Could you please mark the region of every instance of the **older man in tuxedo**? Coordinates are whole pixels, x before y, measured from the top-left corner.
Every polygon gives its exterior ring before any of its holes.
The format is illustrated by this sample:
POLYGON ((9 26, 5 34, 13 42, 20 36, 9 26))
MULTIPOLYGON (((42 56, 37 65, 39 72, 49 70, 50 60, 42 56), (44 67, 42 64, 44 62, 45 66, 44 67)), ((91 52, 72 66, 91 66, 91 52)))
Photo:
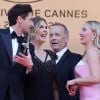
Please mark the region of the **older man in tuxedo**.
POLYGON ((31 24, 33 24, 31 20, 32 18, 32 7, 28 4, 15 4, 8 12, 8 19, 10 27, 6 29, 0 29, 0 100, 24 100, 23 87, 24 83, 25 67, 13 61, 14 56, 20 51, 21 53, 22 51, 20 46, 23 41, 24 35, 25 33, 29 33, 30 32, 30 28, 34 25, 31 24))
POLYGON ((56 23, 52 25, 51 24, 49 33, 50 39, 50 43, 51 47, 56 54, 57 54, 58 58, 56 61, 57 65, 57 72, 56 76, 58 81, 57 84, 57 88, 55 88, 59 90, 57 90, 58 92, 57 99, 60 100, 78 100, 78 95, 73 97, 71 97, 68 93, 67 88, 66 90, 65 86, 67 82, 67 80, 70 80, 74 78, 74 68, 77 63, 81 58, 81 56, 79 54, 73 53, 69 50, 68 46, 67 46, 69 38, 69 33, 67 28, 64 24, 58 23, 56 23))

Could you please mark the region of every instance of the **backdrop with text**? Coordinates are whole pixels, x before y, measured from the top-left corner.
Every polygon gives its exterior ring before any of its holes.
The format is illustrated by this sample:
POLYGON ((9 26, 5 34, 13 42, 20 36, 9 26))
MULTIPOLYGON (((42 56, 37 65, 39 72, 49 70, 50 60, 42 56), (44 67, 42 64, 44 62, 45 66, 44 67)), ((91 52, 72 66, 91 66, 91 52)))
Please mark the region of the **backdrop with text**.
MULTIPOLYGON (((9 8, 10 8, 17 3, 27 3, 31 4, 31 5, 33 9, 33 17, 36 16, 40 16, 44 17, 47 21, 49 25, 55 22, 60 22, 64 24, 68 27, 70 34, 70 38, 69 43, 68 45, 71 50, 75 52, 80 53, 82 54, 84 49, 82 45, 80 43, 80 38, 78 33, 79 33, 82 26, 85 21, 90 20, 100 20, 100 0, 1 0, 0 3, 0 28, 5 28, 9 26, 7 18, 7 13, 9 8)), ((50 48, 48 36, 46 44, 43 46, 46 48, 50 48)))

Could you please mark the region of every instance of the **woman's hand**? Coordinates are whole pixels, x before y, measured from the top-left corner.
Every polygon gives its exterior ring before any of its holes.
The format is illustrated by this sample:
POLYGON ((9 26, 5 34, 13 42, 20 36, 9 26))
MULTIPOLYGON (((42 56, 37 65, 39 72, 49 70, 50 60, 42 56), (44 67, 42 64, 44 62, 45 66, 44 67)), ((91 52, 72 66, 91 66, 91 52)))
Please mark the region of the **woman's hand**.
POLYGON ((69 95, 74 96, 76 93, 78 86, 75 81, 76 80, 71 80, 67 82, 66 87, 69 93, 69 95))

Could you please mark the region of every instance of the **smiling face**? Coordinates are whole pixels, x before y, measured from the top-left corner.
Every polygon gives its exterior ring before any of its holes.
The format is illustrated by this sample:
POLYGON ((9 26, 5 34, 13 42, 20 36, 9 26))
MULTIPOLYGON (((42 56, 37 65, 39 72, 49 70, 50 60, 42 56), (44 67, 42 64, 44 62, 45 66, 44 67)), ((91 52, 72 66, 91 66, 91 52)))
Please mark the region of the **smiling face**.
POLYGON ((47 28, 47 24, 43 21, 41 21, 37 23, 34 28, 35 34, 35 40, 41 43, 44 43, 46 41, 47 33, 48 35, 47 28))
POLYGON ((61 26, 51 26, 50 29, 49 33, 50 39, 50 44, 52 49, 56 52, 58 52, 62 49, 67 46, 68 38, 68 37, 64 32, 64 28, 61 26))

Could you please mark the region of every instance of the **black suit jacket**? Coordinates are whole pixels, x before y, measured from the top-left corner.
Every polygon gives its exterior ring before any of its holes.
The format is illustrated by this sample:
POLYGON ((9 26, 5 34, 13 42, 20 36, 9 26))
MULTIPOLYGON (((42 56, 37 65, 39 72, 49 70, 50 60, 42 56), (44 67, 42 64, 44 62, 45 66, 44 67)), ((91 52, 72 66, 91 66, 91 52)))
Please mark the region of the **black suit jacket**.
POLYGON ((25 68, 19 64, 18 63, 14 63, 12 60, 12 46, 10 33, 9 28, 5 29, 0 29, 0 100, 4 100, 6 93, 9 87, 9 91, 11 99, 9 100, 24 100, 23 91, 23 84, 25 83, 23 83, 25 72, 25 68))
POLYGON ((58 69, 57 73, 58 85, 60 100, 78 100, 77 96, 73 97, 69 96, 67 89, 66 90, 65 86, 68 80, 70 80, 74 78, 74 68, 77 63, 81 58, 81 56, 79 54, 71 53, 68 49, 61 58, 60 60, 57 64, 58 69))

